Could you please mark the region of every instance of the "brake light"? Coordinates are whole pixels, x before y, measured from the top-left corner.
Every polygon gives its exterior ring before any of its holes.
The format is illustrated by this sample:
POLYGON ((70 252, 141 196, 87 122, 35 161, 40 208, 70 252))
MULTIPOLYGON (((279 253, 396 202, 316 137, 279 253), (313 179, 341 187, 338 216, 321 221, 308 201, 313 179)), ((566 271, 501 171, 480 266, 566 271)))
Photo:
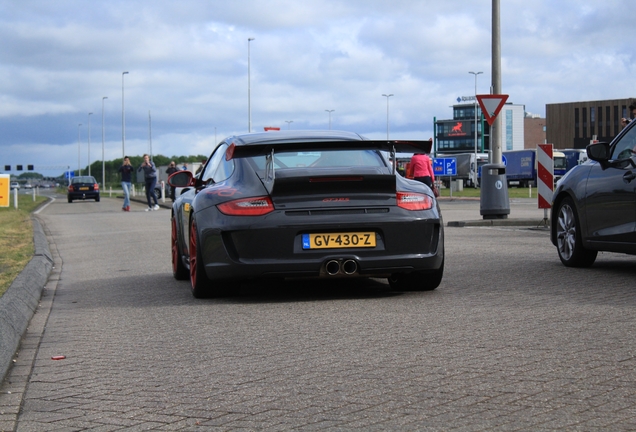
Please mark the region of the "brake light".
POLYGON ((416 193, 410 192, 397 192, 396 198, 398 207, 413 211, 422 210, 427 210, 433 208, 433 198, 425 194, 416 193))
POLYGON ((68 191, 73 191, 74 190, 72 185, 69 185, 68 187, 68 191))
POLYGON ((94 190, 97 191, 99 190, 99 184, 95 183, 97 184, 94 184, 94 190))
POLYGON ((274 207, 271 200, 267 195, 262 197, 259 197, 240 199, 227 202, 217 205, 217 207, 222 214, 233 216, 257 216, 264 215, 273 211, 274 207))

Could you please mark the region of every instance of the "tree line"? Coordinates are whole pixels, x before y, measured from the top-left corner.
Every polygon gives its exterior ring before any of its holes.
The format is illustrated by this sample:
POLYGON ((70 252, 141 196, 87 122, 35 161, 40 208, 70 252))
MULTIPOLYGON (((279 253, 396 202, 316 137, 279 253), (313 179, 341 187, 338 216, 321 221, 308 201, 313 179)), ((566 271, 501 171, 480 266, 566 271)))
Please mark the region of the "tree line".
MULTIPOLYGON (((179 166, 186 163, 200 162, 208 157, 203 155, 187 156, 175 156, 169 157, 160 155, 153 155, 152 159, 157 167, 166 166, 173 160, 179 166)), ((112 184, 119 184, 121 180, 120 175, 118 171, 123 162, 123 158, 118 158, 113 160, 104 162, 105 176, 105 181, 107 185, 112 184)), ((56 177, 48 177, 36 172, 25 172, 16 177, 23 180, 29 179, 48 180, 63 183, 66 181, 65 176, 65 172, 56 177)), ((93 162, 90 166, 91 175, 100 183, 102 179, 102 160, 93 162)), ((143 163, 143 156, 129 156, 132 165, 137 168, 143 163)), ((82 175, 88 175, 88 165, 82 169, 82 175)), ((79 175, 78 170, 73 170, 75 177, 79 175)))

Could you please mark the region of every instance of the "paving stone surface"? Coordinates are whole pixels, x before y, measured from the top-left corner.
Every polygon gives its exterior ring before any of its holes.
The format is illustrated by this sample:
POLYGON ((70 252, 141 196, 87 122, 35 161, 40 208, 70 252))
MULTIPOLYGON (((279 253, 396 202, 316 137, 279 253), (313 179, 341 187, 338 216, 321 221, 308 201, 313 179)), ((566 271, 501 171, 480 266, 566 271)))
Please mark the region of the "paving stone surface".
MULTIPOLYGON (((398 430, 634 430, 636 426, 636 353, 633 342, 636 329, 636 258, 604 252, 592 269, 568 269, 562 266, 544 228, 482 227, 446 228, 446 273, 438 290, 424 293, 391 292, 383 279, 358 282, 292 282, 276 285, 244 284, 239 295, 222 299, 195 300, 190 294, 188 283, 171 278, 168 210, 145 213, 138 203, 130 214, 119 211, 120 202, 105 198, 99 203, 54 203, 41 213, 57 264, 10 373, 0 389, 0 431, 233 430, 354 430, 375 431, 398 430)), ((445 221, 479 219, 479 202, 442 202, 445 221)), ((537 217, 536 203, 521 200, 511 206, 511 217, 537 217)))

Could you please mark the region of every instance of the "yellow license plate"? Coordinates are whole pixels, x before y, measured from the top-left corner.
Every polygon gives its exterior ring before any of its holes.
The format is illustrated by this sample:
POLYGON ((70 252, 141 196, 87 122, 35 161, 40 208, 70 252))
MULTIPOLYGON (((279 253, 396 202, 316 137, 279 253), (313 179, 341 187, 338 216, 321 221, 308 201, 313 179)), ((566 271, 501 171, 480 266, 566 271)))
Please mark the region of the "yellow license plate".
POLYGON ((346 232, 344 233, 305 234, 302 235, 302 245, 303 249, 319 249, 342 248, 372 248, 376 247, 376 237, 374 232, 346 232))
POLYGON ((80 187, 79 190, 89 190, 89 187, 80 187))

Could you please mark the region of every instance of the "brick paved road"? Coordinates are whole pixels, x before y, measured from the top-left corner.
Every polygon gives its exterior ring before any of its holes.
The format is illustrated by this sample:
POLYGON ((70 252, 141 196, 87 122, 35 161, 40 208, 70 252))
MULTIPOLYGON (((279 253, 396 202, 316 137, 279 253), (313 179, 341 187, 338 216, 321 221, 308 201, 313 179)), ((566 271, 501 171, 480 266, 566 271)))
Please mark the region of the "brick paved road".
MULTIPOLYGON (((244 286, 242 295, 220 300, 194 300, 186 283, 173 280, 170 272, 168 211, 123 213, 119 213, 119 203, 105 198, 101 203, 53 203, 42 216, 63 266, 52 276, 15 367, 0 395, 0 429, 23 431, 60 430, 444 430, 636 430, 635 284, 636 258, 603 253, 592 270, 564 269, 544 230, 504 228, 446 228, 446 275, 439 289, 429 293, 393 293, 381 280, 349 285, 293 283, 275 287, 244 286), (66 360, 52 361, 54 355, 66 355, 66 360)), ((443 203, 445 221, 478 215, 479 202, 443 203)), ((511 215, 537 212, 531 204, 514 205, 511 215)))

